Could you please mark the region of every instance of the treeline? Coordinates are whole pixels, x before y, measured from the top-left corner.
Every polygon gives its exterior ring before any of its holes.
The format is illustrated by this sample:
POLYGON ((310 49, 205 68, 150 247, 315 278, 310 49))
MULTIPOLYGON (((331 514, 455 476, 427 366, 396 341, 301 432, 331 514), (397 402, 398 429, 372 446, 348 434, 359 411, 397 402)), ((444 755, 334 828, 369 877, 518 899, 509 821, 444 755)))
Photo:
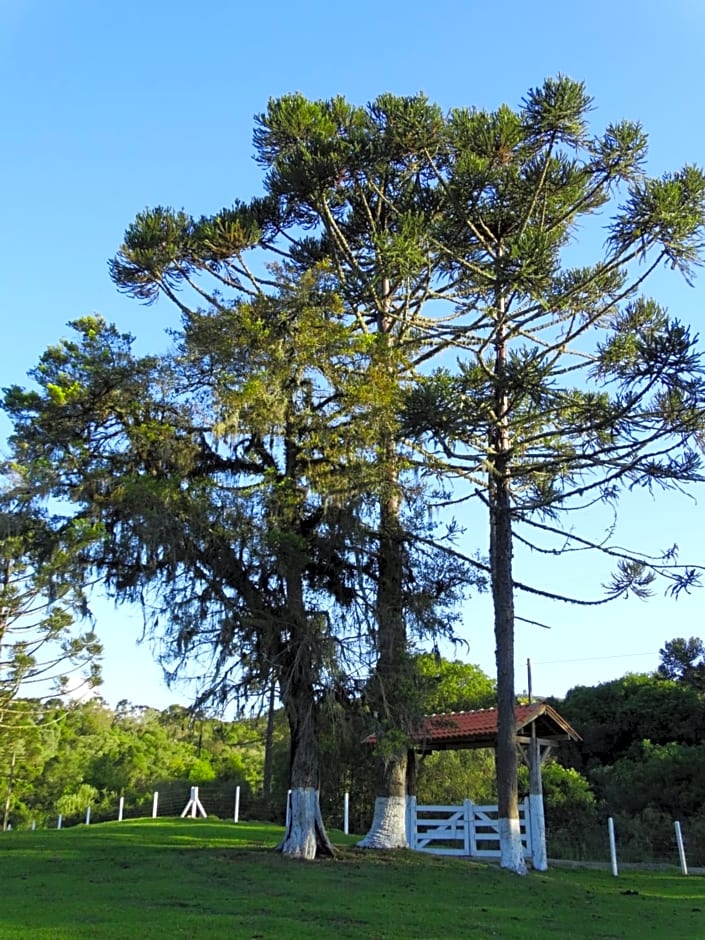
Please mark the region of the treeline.
MULTIPOLYGON (((59 813, 67 820, 83 816, 90 805, 93 820, 115 818, 119 797, 131 808, 151 805, 153 791, 178 792, 183 803, 190 785, 201 785, 219 781, 233 781, 248 795, 263 794, 265 724, 259 719, 226 722, 191 714, 187 708, 175 705, 161 711, 121 702, 114 710, 98 697, 67 706, 57 699, 45 703, 28 700, 16 702, 33 724, 15 728, 3 743, 1 754, 3 777, 6 782, 4 825, 27 826, 34 820, 37 825, 54 824, 59 813)), ((275 721, 271 747, 278 763, 277 778, 286 776, 286 745, 281 721, 275 721)))
MULTIPOLYGON (((92 819, 113 818, 120 796, 131 811, 149 815, 153 791, 174 795, 180 811, 192 784, 225 795, 219 803, 214 796, 207 810, 221 816, 231 811, 234 788, 240 786, 243 815, 283 821, 289 777, 289 729, 283 712, 226 722, 177 706, 161 711, 121 702, 114 710, 98 697, 67 707, 59 702, 17 702, 33 723, 2 742, 2 778, 5 783, 5 825, 54 824, 57 813, 79 822, 90 804, 92 819)), ((661 668, 654 674, 632 674, 592 687, 574 687, 564 699, 550 701, 581 735, 582 741, 561 746, 543 770, 549 852, 553 857, 598 858, 605 854, 605 820, 615 817, 623 859, 663 859, 672 854, 674 819, 681 820, 688 839, 691 864, 705 861, 705 793, 700 785, 705 771, 705 691, 700 670, 692 655, 688 665, 661 668)), ((321 806, 328 825, 340 826, 343 795, 350 793, 351 831, 364 832, 370 822, 375 798, 374 753, 364 741, 371 721, 360 701, 330 702, 320 729, 321 769, 321 806)), ((496 802, 494 755, 490 750, 435 753, 419 761, 418 800, 429 803, 454 803, 470 797, 477 802, 496 802)), ((495 684, 478 667, 425 655, 416 660, 427 712, 466 710, 495 704, 495 684)), ((520 792, 529 789, 525 769, 520 772, 520 792)), ((682 641, 675 640, 662 651, 665 662, 669 650, 682 641)))
MULTIPOLYGON (((229 794, 239 785, 244 811, 255 817, 283 821, 290 778, 290 733, 283 709, 276 708, 269 714, 227 722, 175 705, 161 711, 123 701, 114 710, 98 697, 66 706, 58 699, 43 702, 26 699, 13 702, 13 722, 0 730, 0 778, 4 783, 5 825, 54 824, 58 812, 66 819, 81 819, 90 804, 92 821, 114 817, 120 796, 128 807, 143 806, 147 816, 154 791, 187 794, 191 785, 218 787, 229 794)), ((323 755, 320 784, 323 811, 333 824, 339 824, 344 792, 350 794, 352 829, 362 832, 369 822, 375 797, 374 754, 364 739, 370 732, 371 716, 361 700, 330 699, 323 710, 319 727, 319 746, 323 755)), ((495 684, 476 666, 420 654, 416 659, 418 690, 427 711, 459 710, 490 706, 495 701, 495 684)), ((455 789, 468 791, 477 775, 475 771, 454 773, 455 789)), ((442 787, 443 773, 435 769, 426 776, 442 787)), ((493 762, 484 755, 478 764, 493 773, 493 762)))
POLYGON ((661 857, 673 844, 673 820, 684 822, 694 856, 705 862, 705 792, 701 786, 705 771, 705 669, 702 640, 677 638, 666 644, 661 652, 662 662, 656 674, 632 674, 592 687, 576 687, 554 705, 581 734, 582 742, 563 746, 558 759, 589 785, 593 799, 580 808, 566 803, 565 831, 560 831, 555 794, 550 809, 554 823, 554 840, 570 839, 583 858, 592 853, 593 820, 614 816, 624 850, 636 860, 661 857), (582 826, 576 825, 576 817, 581 816, 582 826))

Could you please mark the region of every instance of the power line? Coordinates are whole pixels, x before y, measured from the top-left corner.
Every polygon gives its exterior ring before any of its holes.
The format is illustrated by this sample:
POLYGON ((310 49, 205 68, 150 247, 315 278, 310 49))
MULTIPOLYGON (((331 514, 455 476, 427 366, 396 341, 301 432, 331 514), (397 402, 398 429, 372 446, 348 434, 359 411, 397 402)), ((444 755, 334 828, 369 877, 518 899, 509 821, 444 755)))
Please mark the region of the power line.
POLYGON ((533 662, 533 665, 550 665, 568 663, 576 663, 593 661, 630 658, 642 656, 655 656, 653 651, 637 653, 630 652, 622 654, 613 655, 609 656, 593 657, 549 661, 533 662))

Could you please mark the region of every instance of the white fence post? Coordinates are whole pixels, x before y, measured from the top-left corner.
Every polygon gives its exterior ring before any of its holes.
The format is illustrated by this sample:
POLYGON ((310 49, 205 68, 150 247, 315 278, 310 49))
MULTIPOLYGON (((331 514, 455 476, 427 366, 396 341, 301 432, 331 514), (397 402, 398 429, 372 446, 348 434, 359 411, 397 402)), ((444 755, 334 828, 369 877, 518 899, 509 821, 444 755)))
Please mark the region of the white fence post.
POLYGON ((344 796, 343 817, 343 828, 344 834, 349 835, 349 792, 345 792, 344 796))
POLYGON ((520 806, 520 831, 523 811, 523 832, 522 841, 525 846, 523 850, 525 856, 532 858, 532 865, 535 870, 542 871, 547 870, 546 847, 544 834, 545 826, 543 818, 543 800, 541 796, 539 801, 532 800, 528 795, 520 806), (540 809, 540 818, 538 814, 540 809))
POLYGON ((61 829, 62 827, 62 814, 59 814, 58 816, 57 825, 57 829, 61 829))
POLYGON ((618 871, 614 822, 613 817, 608 817, 608 827, 610 850, 612 874, 616 877, 618 876, 618 871))
POLYGON ((152 818, 157 818, 158 808, 158 795, 159 797, 158 791, 154 791, 153 797, 152 810, 152 818))
POLYGON ((118 821, 123 821, 124 805, 124 796, 121 796, 119 800, 118 817, 118 821))
POLYGON ((410 848, 415 849, 417 845, 418 837, 417 810, 417 796, 409 796, 407 799, 406 832, 407 842, 410 848))
POLYGON ((683 839, 680 823, 679 821, 675 821, 674 827, 680 862, 682 874, 687 876, 688 872, 686 858, 683 839))
POLYGON ((31 831, 35 831, 36 829, 36 821, 34 820, 32 820, 31 827, 31 831))
POLYGON ((235 789, 235 795, 234 810, 233 819, 236 824, 239 820, 240 794, 240 786, 238 785, 235 789))
POLYGON ((90 824, 91 814, 91 809, 90 805, 89 805, 86 810, 85 824, 88 825, 90 824))
POLYGON ((466 855, 470 856, 475 854, 475 838, 474 815, 474 806, 473 801, 469 799, 465 799, 463 803, 464 821, 464 850, 466 855))

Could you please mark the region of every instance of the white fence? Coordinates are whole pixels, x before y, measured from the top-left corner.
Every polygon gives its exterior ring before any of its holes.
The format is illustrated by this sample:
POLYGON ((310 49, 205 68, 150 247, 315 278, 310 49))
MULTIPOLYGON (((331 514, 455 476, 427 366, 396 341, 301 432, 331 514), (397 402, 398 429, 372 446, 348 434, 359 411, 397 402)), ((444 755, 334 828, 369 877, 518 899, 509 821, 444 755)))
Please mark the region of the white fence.
MULTIPOLYGON (((461 806, 417 805, 415 797, 409 797, 407 805, 407 839, 411 848, 420 851, 443 855, 467 856, 481 858, 498 858, 500 854, 500 840, 498 828, 498 809, 496 805, 478 805, 467 799, 461 806)), ((519 805, 522 846, 526 857, 532 857, 531 830, 529 823, 528 800, 519 805)))
MULTIPOLYGON (((180 814, 181 818, 188 816, 193 818, 200 817, 207 817, 207 813, 201 801, 199 794, 199 787, 191 787, 189 798, 180 814)), ((234 791, 233 821, 238 823, 240 812, 240 786, 235 786, 234 791)), ((178 803, 175 804, 173 794, 167 803, 165 815, 175 815, 178 807, 183 805, 183 799, 178 797, 178 803)), ((154 791, 152 796, 151 811, 152 818, 157 818, 159 811, 159 791, 154 791)), ((118 801, 116 816, 117 821, 123 821, 125 809, 125 798, 121 796, 118 801)), ((91 824, 92 808, 89 804, 86 809, 83 821, 87 825, 91 824)), ((65 823, 63 815, 59 812, 55 828, 62 829, 65 823)), ((103 808, 101 817, 105 822, 109 818, 103 808)), ((73 825, 82 820, 74 815, 73 825)), ((33 830, 37 827, 34 820, 29 827, 33 830)), ((132 818, 147 818, 145 813, 132 818)))

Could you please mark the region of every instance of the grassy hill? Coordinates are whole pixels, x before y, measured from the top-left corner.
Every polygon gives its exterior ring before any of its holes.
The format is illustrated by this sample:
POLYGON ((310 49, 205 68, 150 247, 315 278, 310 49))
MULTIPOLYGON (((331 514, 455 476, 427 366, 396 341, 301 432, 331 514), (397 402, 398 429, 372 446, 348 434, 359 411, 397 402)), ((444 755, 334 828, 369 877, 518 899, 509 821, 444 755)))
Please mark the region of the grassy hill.
POLYGON ((483 940, 493 937, 538 940, 549 938, 660 938, 692 940, 705 936, 705 879, 697 875, 682 876, 679 872, 628 872, 615 879, 608 871, 555 869, 521 878, 487 865, 408 852, 381 854, 355 849, 355 838, 332 833, 340 854, 336 860, 311 863, 292 862, 273 852, 282 830, 269 824, 152 819, 58 830, 0 833, 0 867, 3 897, 0 909, 0 940, 160 940, 228 938, 234 940, 297 940, 307 938, 386 940, 477 938, 483 940))

